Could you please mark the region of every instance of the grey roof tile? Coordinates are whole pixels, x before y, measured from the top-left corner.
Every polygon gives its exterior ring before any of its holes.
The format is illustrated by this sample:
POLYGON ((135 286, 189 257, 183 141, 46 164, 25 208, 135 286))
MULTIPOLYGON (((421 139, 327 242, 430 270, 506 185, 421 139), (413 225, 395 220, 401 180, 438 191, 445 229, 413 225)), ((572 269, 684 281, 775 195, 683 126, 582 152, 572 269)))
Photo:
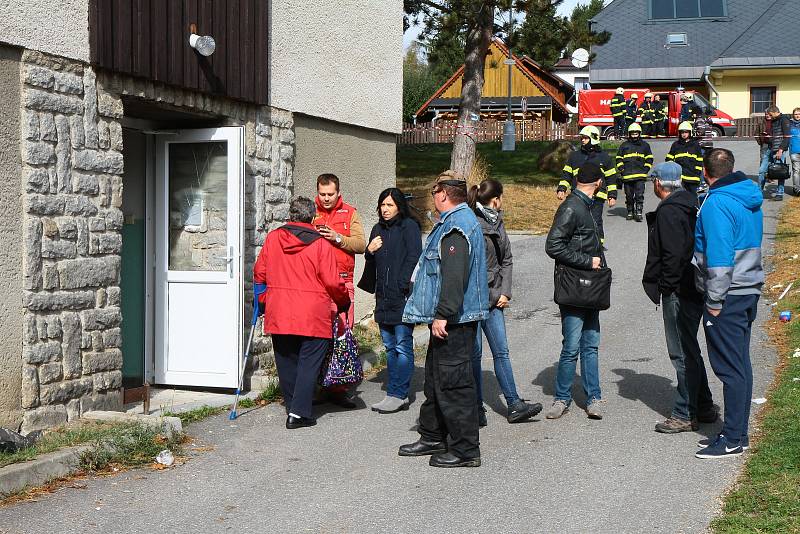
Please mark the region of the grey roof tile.
POLYGON ((612 75, 624 75, 633 77, 616 79, 646 80, 645 73, 657 71, 665 79, 688 79, 681 77, 688 75, 700 77, 704 67, 713 64, 723 53, 728 57, 755 57, 796 56, 800 39, 800 0, 727 0, 728 17, 716 19, 653 21, 648 19, 648 0, 615 0, 596 15, 594 29, 611 32, 611 40, 606 44, 592 49, 598 55, 590 67, 591 81, 615 81, 612 75), (687 33, 688 46, 665 47, 667 33, 687 33), (760 29, 768 24, 768 33, 782 36, 777 39, 765 38, 760 29))

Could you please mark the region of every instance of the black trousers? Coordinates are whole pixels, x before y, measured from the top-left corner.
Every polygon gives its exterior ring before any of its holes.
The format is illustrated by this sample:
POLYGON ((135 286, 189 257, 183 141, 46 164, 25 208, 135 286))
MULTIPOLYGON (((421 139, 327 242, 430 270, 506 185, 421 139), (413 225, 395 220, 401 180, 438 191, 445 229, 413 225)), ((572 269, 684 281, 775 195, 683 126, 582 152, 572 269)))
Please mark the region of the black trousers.
POLYGON ((449 441, 449 451, 461 458, 474 458, 480 456, 479 441, 478 407, 475 401, 477 393, 473 375, 471 358, 477 332, 477 322, 457 324, 447 324, 447 339, 439 339, 431 334, 425 364, 424 401, 420 409, 418 431, 423 440, 431 442, 449 441))
POLYGON ((643 205, 644 202, 645 180, 631 180, 624 182, 624 189, 626 200, 626 206, 629 211, 632 211, 636 205, 643 205))
POLYGON ((654 135, 657 136, 664 136, 666 131, 666 121, 664 120, 656 120, 653 125, 654 127, 654 135))
POLYGON ((313 414, 312 402, 321 367, 331 343, 331 339, 291 335, 284 335, 272 334, 273 347, 280 385, 284 398, 284 402, 288 412, 298 416, 311 418, 313 414))
POLYGON ((603 215, 603 211, 605 203, 606 202, 595 198, 590 209, 590 211, 596 225, 598 234, 601 240, 601 242, 604 241, 603 215))
POLYGON ((614 117, 614 126, 616 130, 619 137, 624 139, 626 135, 627 122, 625 116, 621 114, 621 116, 614 117))
POLYGON ((644 123, 644 122, 641 124, 642 128, 642 135, 645 137, 650 137, 654 136, 656 131, 655 124, 653 123, 644 123))

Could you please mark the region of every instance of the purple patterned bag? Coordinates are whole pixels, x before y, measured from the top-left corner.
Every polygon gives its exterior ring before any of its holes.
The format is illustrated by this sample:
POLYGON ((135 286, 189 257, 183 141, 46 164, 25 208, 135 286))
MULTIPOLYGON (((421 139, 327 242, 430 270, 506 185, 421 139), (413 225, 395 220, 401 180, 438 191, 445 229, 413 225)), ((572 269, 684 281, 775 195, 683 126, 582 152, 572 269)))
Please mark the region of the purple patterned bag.
POLYGON ((340 338, 338 334, 338 318, 333 321, 333 338, 331 347, 322 367, 319 382, 324 387, 361 383, 363 379, 363 369, 360 357, 358 344, 350 326, 346 324, 344 335, 340 338))

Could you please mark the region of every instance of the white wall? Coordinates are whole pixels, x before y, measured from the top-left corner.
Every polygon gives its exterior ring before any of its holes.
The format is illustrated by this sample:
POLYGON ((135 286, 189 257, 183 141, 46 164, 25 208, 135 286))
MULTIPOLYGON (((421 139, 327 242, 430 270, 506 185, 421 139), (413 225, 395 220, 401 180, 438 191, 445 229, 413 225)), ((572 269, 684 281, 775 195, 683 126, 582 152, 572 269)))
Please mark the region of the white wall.
POLYGON ((33 0, 0 0, 0 41, 17 46, 84 61, 89 61, 88 0, 59 0, 55 1, 33 0))
POLYGON ((402 2, 398 0, 272 0, 270 16, 270 105, 312 116, 393 133, 401 132, 402 86, 402 2))

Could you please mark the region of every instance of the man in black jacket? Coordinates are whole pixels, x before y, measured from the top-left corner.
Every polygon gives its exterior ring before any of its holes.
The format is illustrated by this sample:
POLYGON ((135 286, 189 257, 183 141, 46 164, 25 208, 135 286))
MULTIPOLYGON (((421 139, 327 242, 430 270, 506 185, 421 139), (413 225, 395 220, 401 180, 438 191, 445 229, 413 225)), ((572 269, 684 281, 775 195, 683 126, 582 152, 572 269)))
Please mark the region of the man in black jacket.
MULTIPOLYGON (((774 162, 780 162, 785 163, 784 156, 788 151, 791 129, 788 119, 782 115, 779 108, 773 105, 766 109, 761 133, 756 139, 760 147, 761 164, 759 170, 759 182, 763 192, 765 188, 769 165, 774 162)), ((785 180, 778 180, 778 187, 773 198, 778 201, 783 200, 785 180)))
MULTIPOLYGON (((602 419, 603 414, 598 366, 598 350, 600 338, 599 310, 559 305, 562 325, 563 340, 556 377, 554 402, 545 416, 549 419, 557 419, 567 412, 572 400, 571 392, 578 356, 581 358, 581 375, 587 400, 586 413, 591 419, 602 419)), ((546 253, 556 261, 556 269, 561 265, 584 270, 599 269, 601 264, 602 247, 595 223, 591 214, 592 197, 603 183, 603 170, 593 163, 583 164, 577 174, 577 186, 558 208, 545 245, 546 253)))
POLYGON ((654 192, 661 201, 656 211, 647 214, 648 231, 648 253, 642 282, 647 295, 657 305, 661 302, 668 354, 677 374, 677 388, 673 410, 669 418, 655 425, 655 431, 663 433, 676 433, 697 430, 700 422, 715 422, 718 416, 718 409, 713 403, 697 335, 703 309, 703 298, 695 287, 693 258, 695 225, 697 216, 696 197, 681 186, 681 166, 672 161, 655 165, 649 174, 654 183, 654 192))
POLYGON ((645 181, 653 163, 653 155, 649 144, 641 138, 642 128, 638 123, 632 123, 628 129, 628 139, 619 148, 616 155, 617 169, 625 191, 627 214, 626 220, 634 219, 638 222, 642 222, 643 218, 642 214, 644 201, 645 181))

